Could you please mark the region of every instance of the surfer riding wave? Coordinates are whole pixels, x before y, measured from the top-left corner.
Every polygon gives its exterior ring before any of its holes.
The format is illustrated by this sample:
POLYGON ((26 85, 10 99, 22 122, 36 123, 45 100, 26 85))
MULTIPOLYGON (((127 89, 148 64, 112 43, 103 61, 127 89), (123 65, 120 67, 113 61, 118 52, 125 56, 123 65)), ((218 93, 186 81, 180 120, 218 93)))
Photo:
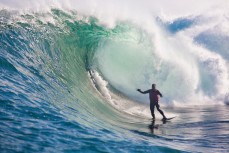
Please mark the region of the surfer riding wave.
POLYGON ((167 119, 163 112, 160 108, 159 103, 158 105, 159 100, 159 96, 162 97, 163 97, 159 90, 156 89, 156 84, 152 84, 152 89, 147 90, 145 91, 141 91, 141 89, 138 89, 136 90, 143 94, 145 94, 149 93, 150 105, 151 114, 153 118, 153 120, 155 120, 155 116, 154 111, 155 105, 157 109, 163 117, 163 120, 166 120, 167 119))

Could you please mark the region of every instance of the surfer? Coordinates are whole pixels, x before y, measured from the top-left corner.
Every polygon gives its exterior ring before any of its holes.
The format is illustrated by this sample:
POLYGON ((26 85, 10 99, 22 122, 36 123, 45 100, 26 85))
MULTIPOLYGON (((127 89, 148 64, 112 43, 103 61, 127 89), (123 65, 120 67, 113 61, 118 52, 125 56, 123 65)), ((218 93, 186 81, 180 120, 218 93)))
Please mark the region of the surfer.
POLYGON ((145 91, 141 91, 141 89, 138 89, 136 90, 143 94, 145 94, 149 93, 150 105, 151 114, 153 118, 153 120, 155 120, 155 116, 154 111, 155 105, 157 109, 163 117, 163 120, 166 120, 167 119, 163 112, 159 107, 160 107, 158 103, 159 101, 159 96, 162 97, 162 95, 159 90, 156 89, 156 84, 152 84, 152 89, 147 90, 145 91))

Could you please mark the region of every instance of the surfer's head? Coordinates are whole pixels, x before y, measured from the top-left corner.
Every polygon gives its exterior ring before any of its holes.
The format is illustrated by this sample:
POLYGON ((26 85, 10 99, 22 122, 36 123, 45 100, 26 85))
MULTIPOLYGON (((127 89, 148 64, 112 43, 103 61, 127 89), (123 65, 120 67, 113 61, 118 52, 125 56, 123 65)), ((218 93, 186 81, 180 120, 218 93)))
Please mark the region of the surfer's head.
POLYGON ((152 89, 156 89, 156 84, 152 84, 152 89))

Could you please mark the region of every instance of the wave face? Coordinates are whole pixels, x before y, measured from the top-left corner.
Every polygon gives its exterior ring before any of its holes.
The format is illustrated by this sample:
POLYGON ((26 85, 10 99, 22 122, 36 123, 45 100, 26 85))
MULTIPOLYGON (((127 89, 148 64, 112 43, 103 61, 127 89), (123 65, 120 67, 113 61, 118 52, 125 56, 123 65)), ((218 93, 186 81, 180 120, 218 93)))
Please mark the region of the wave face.
MULTIPOLYGON (((160 104, 167 106, 186 106, 201 105, 204 109, 208 104, 215 105, 228 103, 229 69, 229 48, 228 43, 229 37, 228 14, 220 12, 201 14, 199 10, 194 14, 168 18, 153 11, 153 17, 146 12, 140 14, 137 10, 132 17, 128 12, 122 16, 110 14, 109 10, 110 4, 106 1, 100 6, 109 6, 108 8, 100 12, 100 7, 95 7, 94 12, 87 9, 95 6, 87 1, 80 6, 73 2, 56 4, 50 10, 51 1, 47 1, 47 10, 25 11, 26 7, 37 8, 38 3, 33 5, 26 1, 24 5, 2 2, 0 13, 0 95, 1 105, 0 109, 1 117, 1 143, 0 148, 6 152, 18 151, 49 152, 54 149, 61 152, 88 151, 98 152, 103 151, 109 152, 138 151, 150 150, 154 152, 161 152, 198 151, 208 146, 198 136, 194 135, 190 141, 195 139, 201 142, 204 146, 193 148, 189 141, 185 142, 180 138, 167 135, 163 136, 164 130, 156 131, 157 135, 149 135, 147 125, 151 116, 148 107, 148 96, 140 95, 136 92, 137 88, 146 89, 150 88, 152 83, 156 83, 158 87, 164 96, 160 104), (76 4, 74 9, 67 4, 76 4), (178 143, 171 143, 172 139, 178 143)), ((225 151, 224 144, 228 144, 227 139, 223 140, 216 151, 225 151)), ((194 117, 193 128, 199 128, 200 121, 194 117)), ((220 118, 221 122, 211 122, 216 126, 220 123, 227 124, 226 118, 220 118)), ((182 125, 177 124, 171 127, 185 129, 182 125)), ((174 110, 168 110, 167 114, 174 114, 174 110)), ((122 2, 118 2, 114 4, 115 8, 122 2)), ((39 7, 45 6, 42 1, 39 7)), ((223 125, 219 130, 225 130, 223 125)), ((156 127, 164 126, 160 124, 156 127)), ((210 146, 212 142, 207 142, 210 146)))

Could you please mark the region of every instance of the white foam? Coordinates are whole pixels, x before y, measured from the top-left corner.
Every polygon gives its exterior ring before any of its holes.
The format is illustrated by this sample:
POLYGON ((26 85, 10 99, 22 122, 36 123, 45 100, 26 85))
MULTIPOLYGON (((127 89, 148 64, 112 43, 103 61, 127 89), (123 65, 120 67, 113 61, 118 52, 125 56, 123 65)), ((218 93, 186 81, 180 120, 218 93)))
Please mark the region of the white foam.
POLYGON ((107 90, 107 85, 108 83, 104 80, 102 78, 97 71, 91 71, 91 77, 93 78, 91 78, 93 81, 94 86, 105 99, 111 102, 111 96, 108 89, 107 90))

